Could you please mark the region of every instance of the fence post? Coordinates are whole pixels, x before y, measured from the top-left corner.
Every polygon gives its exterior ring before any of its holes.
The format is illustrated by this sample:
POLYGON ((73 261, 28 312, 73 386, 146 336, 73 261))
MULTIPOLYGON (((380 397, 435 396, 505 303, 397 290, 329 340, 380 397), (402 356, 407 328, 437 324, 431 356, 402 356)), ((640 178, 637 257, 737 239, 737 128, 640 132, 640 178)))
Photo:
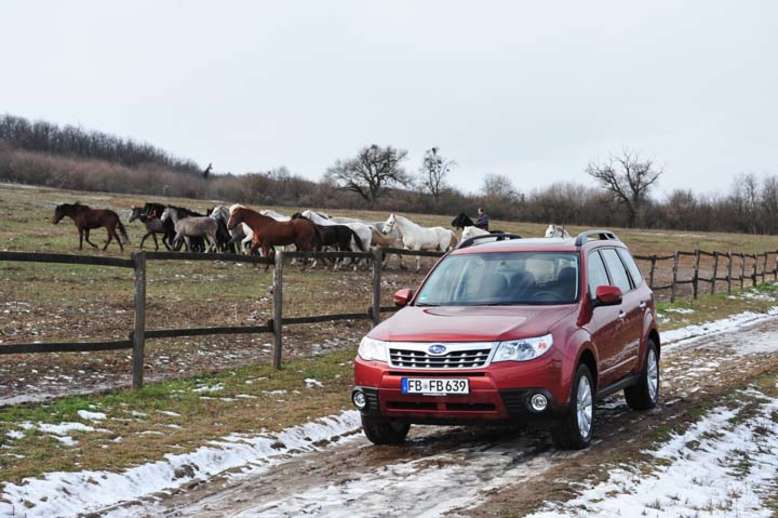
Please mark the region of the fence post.
POLYGON ((763 265, 762 274, 762 284, 764 284, 766 280, 767 267, 768 259, 768 252, 765 252, 764 255, 763 265))
POLYGON ((134 329, 131 334, 133 347, 132 358, 132 384, 134 389, 138 389, 142 388, 144 380, 145 344, 145 313, 146 291, 146 257, 144 252, 133 252, 132 257, 134 265, 134 307, 135 311, 134 320, 134 329))
POLYGON ((272 303, 273 344, 272 357, 272 367, 276 369, 281 369, 282 353, 282 331, 283 309, 283 273, 284 255, 283 251, 277 250, 274 256, 274 265, 272 283, 273 294, 272 303))
POLYGON ((656 264, 657 258, 656 260, 656 255, 652 255, 654 256, 651 256, 651 263, 649 275, 649 288, 653 289, 654 285, 655 270, 656 264))
MULTIPOLYGON (((732 254, 730 249, 727 253, 728 264, 727 267, 727 293, 731 295, 732 289, 732 254)), ((777 260, 778 261, 778 257, 777 260)))
POLYGON ((745 273, 745 265, 746 261, 744 253, 740 253, 741 263, 740 285, 741 291, 744 287, 745 273))
POLYGON ((715 294, 717 278, 718 276, 719 252, 715 251, 713 253, 714 259, 712 279, 711 285, 711 289, 710 293, 715 294))
POLYGON ((670 285, 670 302, 675 302, 675 291, 676 289, 675 284, 678 280, 678 249, 673 254, 673 281, 670 285))
POLYGON ((775 256, 775 270, 773 270, 773 279, 774 281, 778 281, 778 251, 776 251, 775 256))
POLYGON ((383 258, 383 252, 381 248, 377 248, 373 250, 372 267, 372 301, 371 314, 373 325, 378 325, 380 321, 381 291, 381 274, 383 258))
POLYGON ((752 278, 752 285, 753 287, 757 286, 758 264, 757 254, 752 254, 753 261, 754 261, 753 265, 752 278))
POLYGON ((693 289, 693 298, 695 301, 698 297, 699 273, 700 255, 700 251, 699 248, 695 248, 695 259, 693 275, 693 281, 692 285, 693 289))

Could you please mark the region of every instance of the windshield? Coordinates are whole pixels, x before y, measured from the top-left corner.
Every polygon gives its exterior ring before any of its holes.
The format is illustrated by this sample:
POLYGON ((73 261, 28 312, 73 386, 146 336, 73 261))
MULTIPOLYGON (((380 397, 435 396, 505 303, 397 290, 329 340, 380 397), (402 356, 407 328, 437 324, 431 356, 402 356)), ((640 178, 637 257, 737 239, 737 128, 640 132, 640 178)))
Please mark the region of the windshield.
POLYGON ((490 305, 541 305, 574 303, 578 298, 579 270, 577 253, 537 252, 507 252, 503 253, 460 254, 448 256, 432 273, 418 294, 415 305, 424 306, 458 305, 463 306, 490 305))

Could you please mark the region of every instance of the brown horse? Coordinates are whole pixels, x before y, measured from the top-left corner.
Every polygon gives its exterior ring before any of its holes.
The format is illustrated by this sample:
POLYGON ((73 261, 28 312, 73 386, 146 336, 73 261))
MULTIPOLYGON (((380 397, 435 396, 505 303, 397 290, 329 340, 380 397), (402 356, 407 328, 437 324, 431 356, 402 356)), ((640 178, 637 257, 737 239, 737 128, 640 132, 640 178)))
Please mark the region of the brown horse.
POLYGON ((303 219, 295 219, 285 222, 281 222, 240 205, 233 205, 230 209, 230 215, 227 224, 228 229, 231 230, 241 223, 247 224, 254 233, 250 254, 254 254, 261 247, 263 256, 269 256, 274 246, 283 246, 294 244, 299 251, 312 251, 318 241, 318 236, 315 226, 310 221, 303 219))
POLYGON ((89 240, 89 233, 91 229, 106 227, 108 238, 103 249, 104 252, 114 237, 123 252, 122 241, 116 231, 117 226, 125 244, 129 244, 129 240, 125 228, 116 212, 106 209, 93 209, 77 202, 74 204, 61 204, 56 207, 52 221, 53 224, 57 224, 66 216, 70 217, 74 222, 79 231, 79 250, 83 250, 83 242, 84 240, 94 248, 99 248, 89 240))

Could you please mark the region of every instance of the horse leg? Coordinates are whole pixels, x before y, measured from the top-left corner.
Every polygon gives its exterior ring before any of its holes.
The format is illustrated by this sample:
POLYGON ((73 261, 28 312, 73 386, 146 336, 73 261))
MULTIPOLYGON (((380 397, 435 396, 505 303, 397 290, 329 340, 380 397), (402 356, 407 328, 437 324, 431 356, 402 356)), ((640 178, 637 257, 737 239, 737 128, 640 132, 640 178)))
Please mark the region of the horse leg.
POLYGON ((82 250, 83 248, 83 231, 80 227, 78 230, 79 234, 79 250, 82 250))
POLYGON ((119 245, 120 247, 120 251, 123 252, 123 246, 122 241, 120 237, 117 233, 115 227, 111 230, 111 232, 116 241, 119 245))
POLYGON ((107 234, 107 240, 102 250, 105 251, 110 243, 112 239, 112 234, 110 230, 106 226, 107 234))
POLYGON ((153 233, 151 234, 155 245, 155 251, 158 251, 159 249, 158 241, 155 233, 153 233))
POLYGON ((96 249, 98 248, 98 246, 91 242, 89 238, 90 232, 90 230, 88 229, 84 229, 84 238, 86 242, 96 249))

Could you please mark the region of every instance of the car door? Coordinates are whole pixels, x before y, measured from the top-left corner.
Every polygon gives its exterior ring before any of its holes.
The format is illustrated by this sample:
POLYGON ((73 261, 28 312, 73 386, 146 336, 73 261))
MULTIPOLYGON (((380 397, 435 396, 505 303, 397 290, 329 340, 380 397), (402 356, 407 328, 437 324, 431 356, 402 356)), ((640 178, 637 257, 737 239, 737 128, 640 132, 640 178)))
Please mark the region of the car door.
MULTIPOLYGON (((597 351, 599 363, 599 374, 598 387, 606 386, 615 380, 613 376, 613 369, 619 349, 622 321, 619 319, 620 305, 614 306, 602 306, 594 308, 591 319, 587 326, 590 333, 592 342, 597 351)), ((598 250, 593 250, 587 257, 587 275, 589 296, 593 299, 597 287, 612 284, 603 260, 598 250)))
POLYGON ((617 317, 621 322, 613 344, 613 363, 608 377, 613 381, 617 381, 631 372, 636 365, 642 328, 642 314, 640 294, 633 286, 626 268, 615 248, 607 248, 600 251, 609 274, 612 284, 620 288, 623 294, 621 306, 616 306, 619 310, 617 317))

